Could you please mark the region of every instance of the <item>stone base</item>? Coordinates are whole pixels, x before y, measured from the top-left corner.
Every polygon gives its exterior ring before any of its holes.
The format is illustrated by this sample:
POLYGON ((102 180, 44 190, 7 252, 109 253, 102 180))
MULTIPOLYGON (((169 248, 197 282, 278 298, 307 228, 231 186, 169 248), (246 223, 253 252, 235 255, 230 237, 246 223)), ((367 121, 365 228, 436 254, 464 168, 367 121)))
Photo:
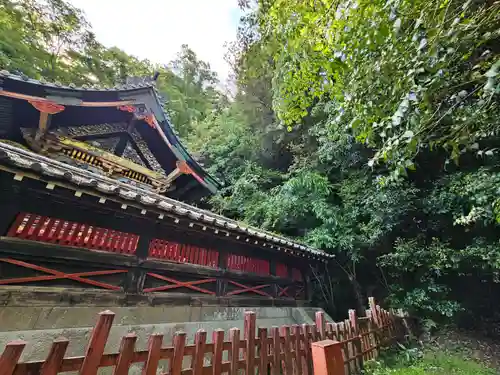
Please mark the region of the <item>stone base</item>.
POLYGON ((206 303, 196 305, 121 306, 111 303, 100 305, 70 305, 63 303, 59 306, 54 302, 30 304, 22 303, 18 300, 0 308, 0 347, 13 340, 20 339, 28 342, 22 356, 22 361, 45 359, 53 339, 63 336, 71 340, 65 356, 83 356, 93 325, 96 321, 98 313, 104 310, 111 310, 116 314, 111 334, 106 347, 106 353, 118 351, 121 337, 133 331, 138 337, 136 348, 140 350, 146 349, 148 336, 154 333, 162 333, 164 337, 164 345, 170 345, 175 332, 182 331, 187 333, 188 343, 193 343, 195 332, 200 329, 206 330, 210 341, 213 330, 222 329, 226 331, 226 340, 228 339, 229 329, 235 327, 243 331, 243 319, 245 311, 254 311, 257 316, 257 327, 267 327, 307 323, 313 324, 314 313, 321 309, 308 307, 276 306, 224 306, 206 303))

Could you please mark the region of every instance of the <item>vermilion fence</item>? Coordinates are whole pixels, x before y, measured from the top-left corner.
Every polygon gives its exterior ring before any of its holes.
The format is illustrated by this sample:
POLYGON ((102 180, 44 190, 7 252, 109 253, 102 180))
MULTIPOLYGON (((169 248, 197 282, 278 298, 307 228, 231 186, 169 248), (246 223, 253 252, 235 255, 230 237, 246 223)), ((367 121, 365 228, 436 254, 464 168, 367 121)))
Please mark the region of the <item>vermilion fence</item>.
POLYGON ((115 314, 106 310, 100 314, 91 336, 84 357, 64 357, 69 341, 63 337, 54 341, 46 361, 18 362, 27 343, 19 340, 7 344, 0 358, 0 375, 26 375, 30 374, 53 375, 61 372, 78 371, 80 375, 95 375, 101 367, 113 367, 113 375, 127 375, 131 364, 142 363, 144 375, 157 375, 160 360, 168 360, 167 371, 162 374, 178 375, 235 374, 312 375, 347 375, 360 373, 365 361, 376 357, 381 349, 396 340, 404 338, 406 334, 404 320, 401 316, 382 309, 371 300, 371 307, 366 317, 358 318, 352 309, 349 313, 349 319, 339 323, 327 323, 322 312, 316 313, 316 325, 297 325, 268 328, 256 328, 256 314, 246 311, 243 338, 238 328, 229 329, 227 342, 224 330, 214 330, 211 342, 207 342, 207 332, 200 330, 195 335, 194 344, 187 346, 186 333, 176 333, 170 346, 163 346, 163 334, 154 334, 149 337, 147 350, 135 351, 137 336, 132 333, 122 337, 119 353, 103 354, 115 314))
MULTIPOLYGON (((18 214, 14 222, 8 231, 7 236, 29 240, 112 252, 132 255, 136 253, 140 236, 132 233, 128 233, 55 218, 23 212, 18 214)), ((173 262, 195 264, 215 268, 219 268, 219 251, 161 239, 152 239, 149 244, 148 257, 173 262)), ((266 276, 271 274, 270 261, 239 254, 227 254, 227 269, 266 276)), ((276 266, 276 277, 289 278, 287 265, 279 263, 276 266)), ((304 281, 300 270, 292 268, 292 279, 299 282, 304 281)))
POLYGON ((228 269, 257 274, 262 275, 270 275, 270 264, 268 260, 260 259, 255 258, 247 256, 234 254, 229 254, 227 260, 227 265, 228 269))
POLYGON ((149 256, 156 258, 168 260, 183 263, 188 263, 201 265, 216 268, 218 267, 219 254, 217 250, 213 250, 194 246, 176 243, 175 242, 157 239, 153 239, 150 243, 149 248, 149 256))
POLYGON ((11 227, 7 235, 10 237, 14 237, 43 242, 101 250, 127 254, 135 254, 139 239, 138 235, 93 226, 29 213, 20 213, 11 227))

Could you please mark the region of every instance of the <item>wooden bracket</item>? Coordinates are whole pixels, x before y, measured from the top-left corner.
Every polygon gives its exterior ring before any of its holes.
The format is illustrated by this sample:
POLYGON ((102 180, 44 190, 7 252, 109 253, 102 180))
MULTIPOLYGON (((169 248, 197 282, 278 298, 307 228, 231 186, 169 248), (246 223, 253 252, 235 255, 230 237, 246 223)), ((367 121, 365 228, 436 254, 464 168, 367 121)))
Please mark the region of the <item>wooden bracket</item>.
POLYGON ((49 115, 58 114, 56 113, 62 112, 65 108, 64 106, 47 100, 29 100, 29 103, 34 107, 40 112, 39 124, 39 128, 37 133, 35 137, 35 141, 39 141, 47 131, 50 125, 50 120, 49 115))
POLYGON ((168 184, 170 184, 179 177, 184 174, 191 174, 191 168, 189 167, 185 161, 177 161, 176 163, 176 167, 166 178, 167 185, 168 184))

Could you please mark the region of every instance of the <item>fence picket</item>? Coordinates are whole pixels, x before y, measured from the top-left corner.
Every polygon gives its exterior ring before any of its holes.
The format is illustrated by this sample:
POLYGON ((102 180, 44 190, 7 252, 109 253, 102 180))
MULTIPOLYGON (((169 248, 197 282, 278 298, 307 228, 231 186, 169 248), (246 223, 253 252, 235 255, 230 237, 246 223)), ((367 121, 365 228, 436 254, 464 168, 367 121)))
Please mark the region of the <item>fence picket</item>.
POLYGON ((186 340, 186 333, 182 332, 177 332, 173 339, 173 357, 170 363, 170 375, 180 375, 182 370, 182 366, 184 357, 184 352, 186 340))
POLYGON ((223 354, 224 334, 224 330, 218 329, 213 332, 213 340, 214 348, 212 362, 213 375, 221 375, 222 371, 222 358, 223 354))
POLYGON ((268 374, 268 361, 269 349, 268 341, 267 328, 258 328, 259 346, 259 374, 268 374))
POLYGON ((129 367, 132 361, 134 353, 135 346, 137 339, 136 333, 130 333, 123 337, 121 341, 117 363, 113 372, 113 375, 118 375, 127 374, 129 370, 129 367))
POLYGON ((306 324, 302 324, 302 329, 304 337, 304 370, 304 374, 307 375, 312 375, 312 361, 310 341, 310 326, 306 324))
POLYGON ((206 331, 199 329, 195 336, 195 352, 193 356, 192 366, 193 370, 193 375, 203 375, 203 370, 205 353, 206 341, 206 337, 207 335, 206 331))
POLYGON ((246 374, 251 374, 253 375, 255 367, 255 343, 256 321, 256 317, 255 312, 247 311, 244 316, 244 338, 246 341, 245 359, 246 365, 246 374))
POLYGON ((369 319, 369 333, 370 331, 369 337, 371 342, 369 347, 374 348, 370 350, 370 355, 371 359, 378 357, 378 352, 377 348, 379 344, 378 341, 378 331, 377 333, 378 326, 372 314, 373 314, 371 309, 367 311, 367 316, 369 319))
POLYGON ((115 314, 108 310, 100 313, 96 324, 92 332, 86 351, 84 360, 80 370, 80 375, 94 375, 97 373, 99 366, 109 334, 115 314))
POLYGON ((229 375, 237 375, 239 368, 239 356, 240 348, 239 350, 240 344, 240 330, 237 328, 231 328, 230 331, 230 335, 231 349, 229 350, 229 354, 230 368, 229 375))
POLYGON ((317 311, 315 314, 315 318, 316 328, 318 331, 320 340, 325 340, 326 338, 325 334, 326 332, 326 326, 324 312, 322 311, 317 311))
POLYGON ((42 366, 40 374, 43 375, 55 375, 58 373, 64 358, 67 348, 69 344, 69 339, 60 337, 62 338, 55 339, 52 345, 46 360, 42 366))
POLYGON ((298 325, 293 325, 292 327, 293 335, 294 347, 295 353, 294 351, 295 359, 295 370, 294 374, 299 375, 303 373, 302 362, 302 355, 301 350, 302 352, 301 343, 301 327, 298 325))
POLYGON ((281 340, 279 331, 279 327, 273 326, 271 329, 273 342, 272 349, 273 354, 272 369, 272 374, 275 375, 281 375, 281 340))
POLYGON ((293 364, 292 366, 293 360, 293 355, 291 347, 291 343, 290 326, 281 326, 281 335, 284 339, 283 352, 283 373, 286 375, 293 375, 293 364))
POLYGON ((10 375, 13 373, 17 363, 27 343, 21 340, 17 340, 11 342, 7 344, 0 358, 0 375, 10 375))
POLYGON ((345 340, 347 340, 346 345, 345 343, 346 353, 346 358, 348 370, 348 374, 352 374, 356 372, 355 364, 353 358, 353 345, 352 338, 353 336, 351 326, 350 324, 350 320, 346 319, 345 321, 344 319, 345 340))
POLYGON ((156 375, 156 372, 160 358, 160 354, 163 338, 163 334, 155 333, 149 337, 148 344, 148 356, 143 368, 142 375, 156 375))

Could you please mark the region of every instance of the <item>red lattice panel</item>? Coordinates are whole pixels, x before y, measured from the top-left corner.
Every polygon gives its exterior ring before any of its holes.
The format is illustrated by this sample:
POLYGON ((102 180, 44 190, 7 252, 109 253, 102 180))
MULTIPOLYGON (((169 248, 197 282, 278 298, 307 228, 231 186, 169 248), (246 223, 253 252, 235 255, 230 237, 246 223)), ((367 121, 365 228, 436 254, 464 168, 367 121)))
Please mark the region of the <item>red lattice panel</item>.
POLYGON ((153 258, 162 259, 174 262, 196 264, 216 268, 218 267, 219 257, 219 251, 190 245, 181 244, 169 241, 157 239, 153 239, 150 243, 149 248, 149 256, 153 258))
POLYGON ((253 273, 263 275, 270 275, 270 265, 268 260, 258 259, 242 255, 230 254, 227 259, 227 268, 231 270, 242 271, 242 272, 253 273))
POLYGON ((277 263, 276 266, 276 276, 284 278, 288 278, 289 277, 288 272, 288 268, 285 264, 279 263, 277 263))
POLYGON ((103 250, 111 252, 127 254, 134 254, 136 250, 139 239, 138 235, 93 226, 29 213, 20 213, 6 236, 49 243, 93 249, 103 250))

